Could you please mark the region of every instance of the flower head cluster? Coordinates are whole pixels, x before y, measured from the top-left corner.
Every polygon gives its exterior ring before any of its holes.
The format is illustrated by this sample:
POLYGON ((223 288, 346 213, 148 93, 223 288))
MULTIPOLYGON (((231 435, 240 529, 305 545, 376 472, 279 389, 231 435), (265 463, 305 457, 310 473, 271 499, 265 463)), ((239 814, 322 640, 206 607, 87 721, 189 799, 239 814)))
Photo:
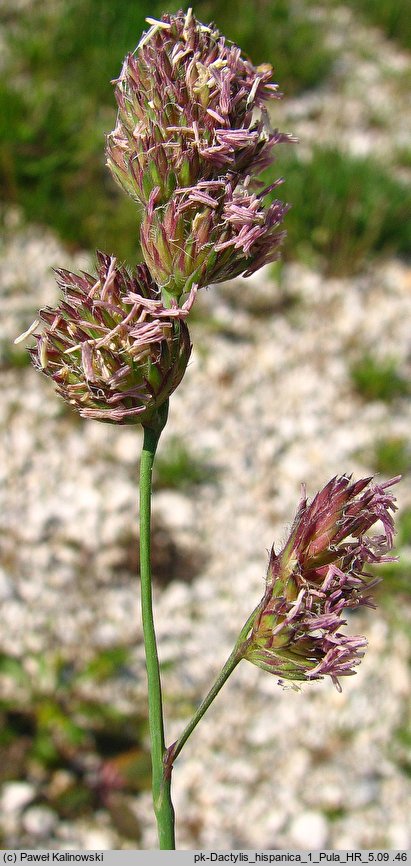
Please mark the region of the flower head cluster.
POLYGON ((273 146, 291 138, 270 128, 266 103, 280 96, 268 65, 256 68, 242 56, 239 47, 228 43, 212 25, 206 26, 197 21, 189 9, 188 14, 165 15, 151 26, 134 53, 127 57, 116 85, 116 96, 119 108, 116 128, 107 138, 107 162, 114 176, 124 189, 146 208, 142 229, 142 249, 147 264, 161 287, 178 299, 193 284, 199 286, 231 278, 243 272, 249 274, 276 257, 284 233, 275 231, 287 209, 279 201, 264 209, 262 192, 258 196, 248 190, 259 187, 258 175, 273 159, 273 146))
POLYGON ((392 547, 394 530, 392 513, 396 510, 395 499, 388 489, 400 479, 396 478, 382 484, 372 484, 372 477, 353 482, 345 476, 333 478, 316 496, 309 505, 304 494, 288 539, 280 553, 271 552, 267 576, 266 591, 257 613, 243 656, 260 667, 286 679, 311 681, 329 675, 339 687, 338 677, 353 674, 363 655, 367 640, 361 636, 349 636, 339 631, 346 623, 344 611, 361 605, 374 606, 369 593, 377 581, 367 572, 368 566, 391 560, 387 554, 392 547), (380 520, 383 530, 381 535, 368 535, 369 529, 380 520))
POLYGON ((181 11, 174 15, 164 14, 160 22, 147 19, 153 25, 142 38, 134 53, 127 56, 120 77, 115 81, 118 112, 116 129, 108 136, 107 161, 114 175, 127 192, 143 204, 147 204, 152 190, 158 186, 159 204, 165 204, 177 187, 194 186, 197 182, 215 179, 228 172, 246 175, 251 168, 260 170, 271 161, 271 151, 274 145, 288 137, 270 129, 266 105, 269 100, 280 98, 277 85, 271 82, 272 70, 269 65, 256 68, 241 55, 241 50, 233 44, 228 44, 214 27, 200 24, 189 9, 187 15, 181 11))
POLYGON ((31 353, 35 366, 53 379, 58 392, 85 417, 115 423, 142 423, 149 426, 153 417, 182 379, 189 359, 191 348, 188 329, 184 321, 193 300, 193 293, 182 309, 164 307, 145 265, 139 265, 132 277, 123 269, 117 267, 115 258, 98 253, 98 273, 96 277, 88 274, 77 275, 64 270, 57 270, 57 281, 63 292, 63 299, 58 307, 42 309, 39 315, 45 326, 41 334, 35 334, 38 343, 31 353))
MULTIPOLYGON (((98 276, 56 271, 64 297, 57 309, 43 309, 39 315, 45 326, 32 353, 34 364, 53 379, 59 393, 85 417, 120 423, 149 423, 179 383, 186 369, 191 347, 185 320, 198 288, 243 274, 249 275, 266 263, 276 259, 284 233, 279 229, 287 207, 277 199, 265 207, 264 198, 281 180, 261 192, 260 171, 272 161, 273 146, 291 137, 270 129, 267 107, 269 100, 280 98, 276 86, 271 80, 271 66, 254 67, 237 46, 226 42, 213 25, 203 26, 190 11, 163 16, 160 22, 147 19, 151 26, 133 53, 126 58, 119 78, 115 83, 118 114, 116 127, 107 139, 107 162, 116 180, 143 208, 140 239, 145 264, 137 267, 133 277, 117 265, 113 257, 98 253, 98 276)), ((24 335, 35 332, 37 324, 24 335)))
POLYGON ((168 203, 160 208, 156 207, 158 187, 153 190, 141 225, 141 246, 147 266, 158 284, 162 289, 177 297, 188 292, 194 285, 198 288, 235 277, 241 274, 250 275, 264 264, 278 258, 278 248, 285 233, 279 230, 286 208, 282 202, 277 200, 264 210, 261 195, 250 194, 246 188, 235 187, 230 180, 200 182, 194 189, 184 189, 175 194, 168 203))

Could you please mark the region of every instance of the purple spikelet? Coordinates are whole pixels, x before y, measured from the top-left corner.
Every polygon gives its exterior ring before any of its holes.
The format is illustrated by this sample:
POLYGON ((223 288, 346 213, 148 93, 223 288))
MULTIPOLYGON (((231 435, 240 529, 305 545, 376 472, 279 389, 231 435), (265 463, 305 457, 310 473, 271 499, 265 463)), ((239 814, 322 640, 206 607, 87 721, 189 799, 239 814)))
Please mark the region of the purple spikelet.
POLYGON ((145 33, 135 51, 126 57, 120 76, 114 83, 118 110, 116 129, 107 138, 107 162, 113 174, 126 191, 143 204, 147 204, 153 187, 159 186, 159 204, 166 203, 176 188, 196 185, 198 181, 212 180, 228 173, 243 176, 259 170, 271 162, 273 146, 291 137, 271 129, 266 105, 272 100, 281 98, 277 84, 272 82, 272 69, 268 64, 255 68, 237 46, 227 42, 214 26, 200 24, 189 9, 187 14, 181 11, 173 15, 166 14, 145 33))
POLYGON ((367 572, 368 566, 393 560, 388 554, 392 547, 394 534, 393 513, 396 509, 395 498, 388 489, 400 479, 396 477, 382 484, 372 484, 371 477, 355 482, 345 476, 334 478, 308 503, 304 492, 288 540, 279 554, 271 551, 266 583, 266 591, 247 642, 244 657, 260 667, 286 679, 311 681, 329 675, 339 688, 338 677, 352 675, 360 662, 367 642, 363 636, 347 636, 339 630, 346 624, 343 611, 363 605, 375 607, 369 593, 377 581, 367 572), (370 535, 368 530, 379 521, 382 525, 382 534, 370 535))
POLYGON ((182 308, 165 308, 159 297, 158 291, 145 265, 138 265, 132 277, 124 268, 119 268, 114 257, 98 253, 98 273, 94 276, 87 274, 78 275, 64 270, 57 270, 57 281, 64 295, 58 307, 41 310, 39 315, 44 325, 42 333, 35 333, 37 344, 31 352, 34 365, 54 381, 57 392, 84 417, 114 423, 136 423, 149 424, 154 415, 181 381, 189 359, 191 347, 188 329, 184 320, 194 299, 194 292, 182 308))

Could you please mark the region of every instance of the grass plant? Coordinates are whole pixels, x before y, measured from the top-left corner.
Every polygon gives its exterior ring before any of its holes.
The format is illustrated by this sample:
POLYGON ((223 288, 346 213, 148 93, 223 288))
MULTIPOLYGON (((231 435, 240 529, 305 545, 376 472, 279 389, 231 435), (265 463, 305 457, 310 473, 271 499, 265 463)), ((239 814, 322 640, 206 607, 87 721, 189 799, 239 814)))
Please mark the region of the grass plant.
POLYGON ((410 382, 400 370, 397 361, 392 358, 378 359, 367 352, 351 365, 351 381, 356 392, 366 401, 380 400, 388 403, 398 398, 409 396, 410 391, 410 382))

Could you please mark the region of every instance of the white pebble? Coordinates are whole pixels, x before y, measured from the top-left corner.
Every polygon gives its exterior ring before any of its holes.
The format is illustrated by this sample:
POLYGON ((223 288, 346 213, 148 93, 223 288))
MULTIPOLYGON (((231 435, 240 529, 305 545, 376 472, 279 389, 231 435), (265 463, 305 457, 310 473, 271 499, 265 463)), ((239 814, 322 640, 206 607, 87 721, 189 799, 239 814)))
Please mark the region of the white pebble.
POLYGON ((28 803, 34 799, 36 792, 34 786, 27 782, 22 781, 20 782, 7 782, 3 785, 3 789, 0 801, 0 813, 7 814, 21 811, 28 803))
POLYGON ((328 832, 328 827, 326 819, 320 812, 310 811, 306 811, 293 820, 289 832, 292 843, 304 849, 322 849, 326 847, 328 832))
POLYGON ((173 491, 160 491, 153 496, 153 512, 160 515, 168 527, 175 530, 187 529, 191 527, 193 523, 193 505, 189 498, 180 493, 173 491))
POLYGON ((36 837, 45 838, 52 834, 57 824, 58 820, 57 815, 51 810, 45 806, 32 806, 24 815, 22 821, 23 826, 26 832, 36 837))
POLYGON ((82 835, 82 846, 87 850, 111 850, 114 845, 113 835, 108 830, 101 828, 91 828, 84 831, 82 835))
POLYGON ((1 569, 0 572, 0 600, 3 601, 13 596, 13 589, 12 582, 6 572, 1 569))

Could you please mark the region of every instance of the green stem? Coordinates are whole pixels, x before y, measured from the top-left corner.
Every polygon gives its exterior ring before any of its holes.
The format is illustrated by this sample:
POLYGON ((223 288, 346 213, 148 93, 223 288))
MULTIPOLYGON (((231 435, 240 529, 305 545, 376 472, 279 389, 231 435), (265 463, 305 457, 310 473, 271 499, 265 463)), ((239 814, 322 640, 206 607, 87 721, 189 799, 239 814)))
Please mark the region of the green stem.
POLYGON ((151 744, 152 776, 152 789, 154 809, 157 822, 160 850, 175 850, 174 823, 174 811, 171 799, 171 772, 164 773, 165 746, 161 684, 152 606, 151 553, 151 505, 152 471, 155 453, 161 432, 166 422, 168 405, 165 404, 152 427, 145 427, 140 466, 140 565, 142 618, 147 670, 148 692, 149 725, 151 744))
POLYGON ((261 605, 261 601, 245 623, 238 637, 234 647, 231 653, 210 690, 194 714, 192 718, 176 742, 167 750, 165 761, 166 769, 171 776, 172 767, 175 760, 193 731, 229 677, 243 657, 248 636, 261 605))

